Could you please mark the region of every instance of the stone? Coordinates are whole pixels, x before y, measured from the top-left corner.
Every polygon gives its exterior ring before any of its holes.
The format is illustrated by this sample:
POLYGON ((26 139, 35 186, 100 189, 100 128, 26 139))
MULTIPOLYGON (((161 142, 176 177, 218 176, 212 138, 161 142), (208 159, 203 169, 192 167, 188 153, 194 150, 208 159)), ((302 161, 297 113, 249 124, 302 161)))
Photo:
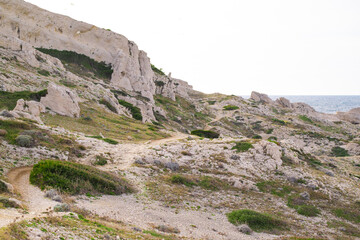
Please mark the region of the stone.
POLYGON ((62 198, 58 195, 55 196, 51 198, 53 201, 60 202, 61 203, 62 202, 62 198))
POLYGON ((0 136, 5 136, 7 133, 7 131, 3 129, 0 129, 0 136))
POLYGON ((247 224, 243 224, 238 226, 238 231, 245 234, 249 235, 252 234, 253 231, 252 230, 247 224))
POLYGON ((333 177, 335 176, 333 172, 328 170, 326 170, 325 173, 327 175, 333 177))
POLYGON ((54 206, 54 211, 57 212, 66 212, 70 211, 70 207, 69 205, 65 203, 60 203, 62 204, 58 204, 54 206))
POLYGON ((169 169, 173 171, 176 171, 180 169, 180 167, 178 163, 172 162, 166 162, 164 166, 169 169))
POLYGON ((260 93, 253 91, 251 94, 250 98, 256 102, 267 103, 271 103, 273 102, 271 98, 269 97, 268 96, 268 95, 260 93))
POLYGON ((40 102, 47 108, 56 113, 60 115, 72 117, 76 117, 76 118, 80 117, 80 108, 78 104, 78 95, 69 89, 63 86, 57 85, 54 83, 50 83, 47 90, 49 92, 46 96, 41 98, 40 102))
POLYGON ((336 116, 340 119, 346 121, 350 122, 354 124, 360 124, 360 107, 352 109, 350 111, 346 112, 337 112, 336 116))
POLYGON ((300 192, 300 197, 305 200, 310 200, 310 194, 307 192, 302 192, 301 194, 300 192))
POLYGON ((15 116, 9 112, 5 110, 1 112, 0 115, 1 116, 8 118, 12 118, 15 116))
POLYGON ((287 99, 283 97, 278 98, 275 102, 277 104, 281 106, 282 107, 287 108, 291 108, 292 106, 291 102, 287 99))
POLYGON ((240 158, 240 156, 238 155, 232 155, 231 154, 230 159, 235 160, 239 160, 240 158))
POLYGON ((16 106, 11 113, 15 115, 23 116, 30 119, 34 120, 40 123, 42 123, 41 119, 40 118, 41 113, 44 113, 46 110, 45 106, 42 103, 34 101, 26 101, 22 99, 19 99, 17 102, 16 106))
POLYGON ((51 189, 46 191, 44 196, 51 199, 59 194, 57 192, 55 189, 51 189))

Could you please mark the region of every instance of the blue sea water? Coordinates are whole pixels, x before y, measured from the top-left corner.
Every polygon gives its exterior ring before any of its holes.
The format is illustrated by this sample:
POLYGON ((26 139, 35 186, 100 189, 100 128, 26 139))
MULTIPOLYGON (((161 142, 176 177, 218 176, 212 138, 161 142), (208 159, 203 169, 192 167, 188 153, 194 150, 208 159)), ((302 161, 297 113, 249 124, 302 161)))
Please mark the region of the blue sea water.
MULTIPOLYGON (((284 97, 290 100, 290 102, 302 102, 307 104, 313 107, 316 111, 326 113, 332 113, 349 111, 349 110, 360 106, 360 95, 342 95, 344 96, 338 95, 328 95, 330 96, 322 95, 283 95, 281 96, 273 95, 268 96, 274 100, 280 97, 284 97)), ((245 97, 248 98, 249 96, 245 97)))

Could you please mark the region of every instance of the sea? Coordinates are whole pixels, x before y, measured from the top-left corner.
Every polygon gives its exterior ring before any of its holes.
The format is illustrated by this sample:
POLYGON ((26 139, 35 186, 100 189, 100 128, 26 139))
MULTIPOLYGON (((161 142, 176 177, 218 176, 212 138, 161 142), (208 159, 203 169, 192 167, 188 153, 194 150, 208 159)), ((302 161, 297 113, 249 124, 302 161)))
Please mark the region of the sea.
MULTIPOLYGON (((360 95, 302 95, 268 95, 271 99, 275 100, 280 97, 284 97, 290 100, 291 103, 298 102, 302 102, 312 106, 315 110, 319 112, 335 114, 337 112, 345 112, 350 110, 354 108, 360 107, 360 95)), ((241 96, 245 98, 249 98, 251 96, 241 96)))

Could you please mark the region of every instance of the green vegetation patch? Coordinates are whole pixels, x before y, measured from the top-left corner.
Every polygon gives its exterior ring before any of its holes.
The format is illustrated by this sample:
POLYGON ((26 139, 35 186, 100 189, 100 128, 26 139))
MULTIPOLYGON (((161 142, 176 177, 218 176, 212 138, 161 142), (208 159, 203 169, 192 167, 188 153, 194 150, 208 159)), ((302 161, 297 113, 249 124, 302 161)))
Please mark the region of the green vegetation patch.
POLYGON ((99 170, 93 167, 71 162, 52 160, 42 160, 33 167, 30 176, 30 182, 35 185, 39 186, 42 190, 48 187, 52 187, 64 192, 71 194, 82 194, 86 193, 99 194, 111 194, 111 195, 131 192, 132 190, 129 184, 123 179, 114 176, 108 173, 99 170))
POLYGON ((296 210, 298 214, 303 215, 309 217, 314 217, 319 215, 321 211, 314 206, 307 204, 305 200, 300 197, 299 196, 298 194, 294 194, 288 198, 288 206, 295 209, 296 210))
POLYGON ((97 135, 93 135, 95 136, 88 136, 86 137, 93 138, 105 141, 106 142, 113 145, 117 145, 119 142, 115 140, 108 138, 102 138, 104 137, 97 135))
POLYGON ((0 180, 0 193, 8 192, 8 190, 7 186, 4 182, 0 180))
POLYGON ((282 125, 286 125, 286 122, 284 120, 276 119, 278 118, 273 118, 272 121, 274 124, 282 125))
POLYGON ((334 146, 331 150, 332 155, 336 157, 343 157, 350 156, 347 150, 341 147, 337 146, 335 148, 334 146))
POLYGON ((230 185, 226 182, 220 179, 214 177, 206 176, 196 177, 198 176, 185 176, 177 174, 178 175, 172 175, 170 178, 170 182, 174 184, 179 184, 184 185, 188 187, 198 186, 202 188, 207 190, 216 191, 230 188, 230 185))
POLYGON ((253 230, 258 232, 265 231, 271 231, 275 229, 280 229, 280 230, 284 228, 285 224, 284 222, 277 219, 268 214, 265 214, 261 213, 251 210, 245 209, 241 209, 243 210, 235 210, 230 213, 227 214, 227 215, 229 222, 235 225, 246 224, 253 230))
POLYGON ((47 89, 37 92, 24 91, 16 92, 12 92, 0 91, 0 110, 3 109, 12 110, 15 108, 16 104, 19 99, 23 99, 27 101, 32 100, 36 101, 40 101, 41 97, 43 97, 47 95, 47 89))
POLYGON ((9 199, 5 197, 0 196, 0 206, 7 208, 16 208, 20 207, 16 202, 9 199))
POLYGON ((286 195, 290 194, 295 189, 291 186, 287 185, 283 185, 278 182, 272 181, 264 181, 256 184, 256 185, 259 189, 259 191, 263 192, 267 192, 280 197, 284 197, 286 195))
POLYGON ((17 138, 19 133, 25 130, 29 130, 31 129, 31 125, 27 123, 15 120, 0 120, 0 129, 3 129, 7 131, 7 132, 4 137, 10 144, 16 144, 16 138, 17 138))
POLYGON ((337 208, 333 210, 333 212, 337 217, 342 218, 355 223, 360 223, 360 213, 359 206, 355 206, 357 205, 347 208, 337 208))
POLYGON ((237 150, 237 152, 245 152, 249 150, 249 149, 254 147, 253 146, 251 143, 247 142, 236 142, 235 146, 232 147, 233 150, 237 150))
POLYGON ((186 186, 191 187, 195 185, 196 185, 194 181, 187 177, 180 175, 172 175, 170 179, 171 183, 177 184, 181 184, 186 186))
POLYGON ((123 100, 118 100, 121 105, 128 109, 131 113, 133 118, 137 120, 142 121, 143 118, 141 112, 140 108, 137 107, 130 103, 123 100))
POLYGON ((40 69, 42 70, 38 70, 38 72, 39 74, 47 77, 50 76, 50 72, 49 72, 46 70, 40 69))
POLYGON ((224 110, 229 111, 239 109, 239 107, 234 105, 227 105, 223 107, 224 110))
POLYGON ((104 79, 110 80, 113 72, 111 65, 104 62, 98 62, 91 58, 83 54, 75 53, 77 52, 62 50, 64 51, 53 49, 37 48, 39 51, 57 58, 61 61, 68 70, 76 74, 86 75, 90 72, 94 74, 97 77, 104 79))
POLYGON ((203 130, 193 130, 192 132, 191 130, 191 135, 195 135, 201 137, 213 139, 214 138, 219 138, 220 134, 213 131, 203 130))
POLYGON ((151 63, 151 67, 154 72, 161 75, 165 76, 166 75, 160 67, 160 69, 155 66, 152 64, 151 63))
POLYGON ((308 116, 304 115, 300 115, 299 118, 301 120, 308 123, 313 123, 313 122, 308 116))
POLYGON ((99 103, 104 105, 111 111, 115 113, 117 113, 117 112, 116 108, 109 103, 109 102, 104 99, 101 99, 99 102, 99 103))

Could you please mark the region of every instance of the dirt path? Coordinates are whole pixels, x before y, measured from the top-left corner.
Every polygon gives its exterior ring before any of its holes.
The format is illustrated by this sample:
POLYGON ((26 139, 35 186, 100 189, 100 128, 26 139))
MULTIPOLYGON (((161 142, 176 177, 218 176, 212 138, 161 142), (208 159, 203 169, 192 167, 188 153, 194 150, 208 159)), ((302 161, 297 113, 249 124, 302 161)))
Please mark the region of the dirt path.
POLYGON ((21 209, 7 209, 0 213, 0 227, 5 226, 15 221, 30 219, 38 217, 44 216, 58 203, 44 197, 44 193, 38 188, 30 184, 29 179, 30 174, 32 167, 21 167, 19 168, 15 168, 9 171, 7 175, 9 183, 14 187, 14 192, 20 195, 20 199, 22 200, 23 206, 27 211, 23 213, 21 209))
POLYGON ((180 133, 176 133, 176 134, 170 137, 162 139, 156 140, 149 142, 149 145, 154 146, 164 144, 170 142, 179 140, 187 138, 189 136, 186 134, 180 133))

